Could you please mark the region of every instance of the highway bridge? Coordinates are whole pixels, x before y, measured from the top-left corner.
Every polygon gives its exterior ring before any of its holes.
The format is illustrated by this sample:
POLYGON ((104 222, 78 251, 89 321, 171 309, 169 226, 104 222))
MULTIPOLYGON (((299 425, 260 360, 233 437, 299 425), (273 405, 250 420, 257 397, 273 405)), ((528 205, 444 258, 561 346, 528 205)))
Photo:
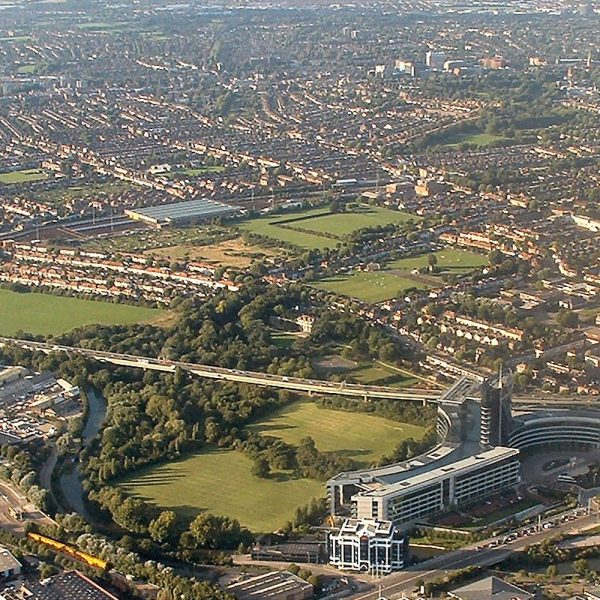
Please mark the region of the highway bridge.
MULTIPOLYGON (((100 361, 122 366, 167 372, 173 372, 178 368, 203 378, 235 382, 282 389, 303 393, 322 395, 332 395, 373 400, 387 399, 417 401, 424 403, 438 403, 445 390, 434 390, 353 384, 292 377, 169 360, 96 350, 44 342, 37 342, 13 338, 0 337, 0 346, 13 345, 26 349, 48 353, 58 351, 74 354, 79 354, 100 361)), ((572 396, 568 397, 541 393, 536 395, 514 397, 513 403, 521 405, 523 409, 536 410, 545 407, 580 407, 598 403, 594 398, 582 396, 572 396)))
POLYGON ((15 345, 28 350, 46 352, 64 352, 70 354, 79 354, 99 361, 121 366, 167 372, 173 372, 178 368, 203 378, 250 384, 312 394, 325 394, 361 398, 365 400, 394 399, 418 401, 425 403, 438 401, 440 395, 439 391, 407 388, 403 389, 381 386, 371 386, 292 377, 234 369, 155 358, 81 348, 72 346, 10 338, 0 337, 0 346, 15 345))

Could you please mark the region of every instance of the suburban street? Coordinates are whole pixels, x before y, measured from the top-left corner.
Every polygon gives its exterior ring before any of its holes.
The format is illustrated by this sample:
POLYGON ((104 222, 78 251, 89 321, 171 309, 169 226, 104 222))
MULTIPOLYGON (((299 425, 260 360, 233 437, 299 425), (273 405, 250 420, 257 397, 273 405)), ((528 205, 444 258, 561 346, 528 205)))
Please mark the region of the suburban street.
POLYGON ((491 548, 477 549, 492 542, 492 540, 483 541, 445 555, 428 560, 397 573, 381 578, 375 582, 370 591, 357 593, 350 598, 354 600, 376 600, 382 595, 388 599, 395 598, 416 587, 418 581, 428 582, 443 576, 446 571, 452 571, 471 566, 490 566, 503 560, 513 553, 540 542, 552 535, 556 535, 560 533, 576 533, 598 522, 598 515, 583 516, 559 525, 549 531, 545 529, 532 535, 520 537, 501 546, 491 548))

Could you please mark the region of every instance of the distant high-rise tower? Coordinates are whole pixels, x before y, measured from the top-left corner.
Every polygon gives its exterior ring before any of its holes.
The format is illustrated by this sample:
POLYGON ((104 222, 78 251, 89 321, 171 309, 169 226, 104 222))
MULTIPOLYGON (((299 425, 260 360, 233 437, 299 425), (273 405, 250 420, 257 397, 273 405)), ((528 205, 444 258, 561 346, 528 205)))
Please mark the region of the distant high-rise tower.
POLYGON ((480 434, 480 443, 484 446, 507 446, 512 424, 512 375, 501 371, 497 379, 483 382, 481 390, 481 411, 480 434))
POLYGON ((446 61, 446 53, 439 51, 428 51, 426 54, 426 66, 432 69, 442 70, 446 61))

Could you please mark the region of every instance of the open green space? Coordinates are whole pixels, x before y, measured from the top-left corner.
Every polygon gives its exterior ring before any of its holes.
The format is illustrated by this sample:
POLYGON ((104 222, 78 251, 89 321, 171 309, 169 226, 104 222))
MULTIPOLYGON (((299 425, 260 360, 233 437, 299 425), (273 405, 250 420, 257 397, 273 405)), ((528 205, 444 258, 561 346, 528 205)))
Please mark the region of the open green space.
POLYGON ((108 22, 99 21, 97 22, 80 23, 74 26, 79 30, 90 31, 107 31, 116 32, 123 31, 129 28, 128 24, 125 22, 116 22, 112 23, 108 22))
POLYGON ((45 202, 58 206, 75 199, 84 198, 94 195, 94 196, 101 195, 119 194, 132 189, 136 189, 136 186, 128 182, 120 181, 108 181, 100 183, 87 183, 84 185, 79 185, 64 187, 56 187, 52 189, 46 189, 35 194, 36 197, 45 202))
MULTIPOLYGON (((412 275, 411 271, 427 266, 429 253, 417 256, 395 260, 386 265, 385 270, 342 274, 330 277, 314 282, 315 287, 327 290, 337 294, 354 298, 371 303, 377 303, 397 297, 411 288, 428 289, 437 285, 440 280, 437 274, 412 275)), ((445 248, 434 253, 437 259, 437 268, 442 272, 449 272, 459 274, 465 274, 488 263, 487 257, 470 252, 452 248, 445 248)))
POLYGON ((281 409, 266 419, 260 421, 251 426, 252 430, 262 434, 277 437, 292 445, 298 445, 301 440, 308 436, 313 438, 318 449, 325 452, 339 452, 365 466, 389 452, 401 441, 411 437, 417 439, 423 438, 425 428, 358 412, 347 412, 320 408, 314 402, 306 401, 293 403, 281 409))
MULTIPOLYGON (((488 264, 487 257, 471 252, 453 248, 446 248, 433 253, 437 259, 437 267, 443 270, 447 270, 458 273, 464 273, 488 264)), ((429 253, 417 256, 399 259, 388 264, 386 268, 406 271, 410 271, 428 266, 429 253)))
MULTIPOLYGON (((233 450, 207 449, 178 461, 156 466, 150 466, 122 479, 119 483, 126 491, 162 508, 170 508, 187 517, 192 517, 202 511, 235 518, 255 532, 271 532, 283 526, 291 519, 296 508, 324 494, 324 483, 313 480, 295 478, 290 473, 274 472, 265 480, 252 475, 252 461, 244 455, 233 450)), ((296 446, 303 437, 310 436, 314 439, 318 449, 325 452, 340 452, 364 465, 391 451, 398 442, 409 437, 421 438, 426 430, 421 427, 405 424, 366 414, 323 409, 308 400, 291 404, 256 422, 249 428, 264 435, 274 436, 296 446)))
POLYGON ((202 167, 196 168, 192 168, 184 169, 180 171, 175 171, 175 173, 181 173, 188 176, 192 177, 196 177, 204 174, 211 173, 220 173, 224 171, 225 167, 221 165, 208 165, 202 167))
POLYGON ((315 283, 315 287, 327 290, 337 294, 355 298, 370 303, 377 303, 397 297, 408 289, 413 288, 428 289, 428 285, 410 278, 400 276, 384 271, 374 271, 370 272, 360 272, 352 274, 335 276, 323 279, 315 283))
POLYGON ((15 42, 24 43, 29 41, 32 39, 31 36, 26 35, 23 35, 19 36, 12 36, 0 37, 0 42, 15 42))
POLYGON ((37 65, 35 64, 28 64, 20 66, 17 70, 17 73, 22 74, 33 74, 36 69, 37 65))
POLYGON ((60 334, 86 324, 131 324, 155 319, 160 317, 163 311, 156 309, 84 299, 64 297, 38 293, 19 293, 0 288, 0 335, 11 336, 20 330, 37 335, 47 335, 60 334))
POLYGON ((270 238, 302 248, 323 250, 322 249, 335 247, 338 242, 337 240, 309 233, 288 229, 277 225, 281 220, 286 220, 290 217, 279 215, 277 216, 266 216, 248 220, 239 224, 239 229, 258 235, 270 238))
POLYGON ((296 333, 289 332, 278 330, 271 330, 270 333, 273 344, 279 347, 284 348, 289 348, 298 340, 300 336, 296 333))
POLYGON ((491 146, 499 142, 502 142, 508 139, 504 136, 491 134, 483 132, 477 133, 463 133, 454 135, 447 140, 445 140, 444 146, 449 147, 457 147, 463 144, 466 144, 482 148, 491 146))
POLYGON ((341 213, 331 213, 328 208, 318 208, 299 212, 254 218, 240 224, 240 228, 253 233, 285 242, 302 248, 313 249, 333 248, 343 238, 360 229, 386 225, 393 223, 405 223, 409 221, 417 221, 421 219, 408 213, 366 205, 361 205, 353 211, 341 213))
POLYGON ((392 387, 414 387, 420 383, 418 379, 388 368, 380 364, 366 364, 347 372, 348 377, 355 379, 360 383, 371 385, 386 385, 392 387))
POLYGON ((337 213, 328 213, 323 215, 311 216, 296 222, 293 225, 318 233, 329 234, 344 237, 362 228, 382 226, 394 223, 404 223, 421 219, 411 214, 379 207, 362 205, 357 209, 351 212, 337 213))
POLYGON ((202 511, 238 519, 241 524, 258 533, 268 533, 284 526, 292 517, 296 508, 325 494, 323 483, 314 480, 293 478, 283 473, 273 473, 269 479, 260 479, 251 474, 253 462, 245 455, 232 450, 212 449, 195 454, 179 461, 146 468, 124 479, 121 484, 125 490, 163 508, 168 508, 190 518, 202 511))
POLYGON ((15 171, 0 174, 0 183, 7 184, 15 184, 39 181, 47 178, 46 173, 40 169, 31 169, 27 170, 15 171))

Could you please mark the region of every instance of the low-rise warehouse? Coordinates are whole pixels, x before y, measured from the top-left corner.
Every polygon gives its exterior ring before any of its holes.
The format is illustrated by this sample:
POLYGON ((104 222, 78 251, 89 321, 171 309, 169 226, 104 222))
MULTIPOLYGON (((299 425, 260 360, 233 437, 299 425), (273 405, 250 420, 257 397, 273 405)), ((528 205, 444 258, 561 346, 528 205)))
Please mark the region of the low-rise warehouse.
POLYGON ((179 202, 126 210, 125 215, 131 219, 144 222, 155 227, 166 225, 184 224, 189 222, 207 220, 232 216, 240 212, 239 208, 205 198, 195 200, 179 202))

